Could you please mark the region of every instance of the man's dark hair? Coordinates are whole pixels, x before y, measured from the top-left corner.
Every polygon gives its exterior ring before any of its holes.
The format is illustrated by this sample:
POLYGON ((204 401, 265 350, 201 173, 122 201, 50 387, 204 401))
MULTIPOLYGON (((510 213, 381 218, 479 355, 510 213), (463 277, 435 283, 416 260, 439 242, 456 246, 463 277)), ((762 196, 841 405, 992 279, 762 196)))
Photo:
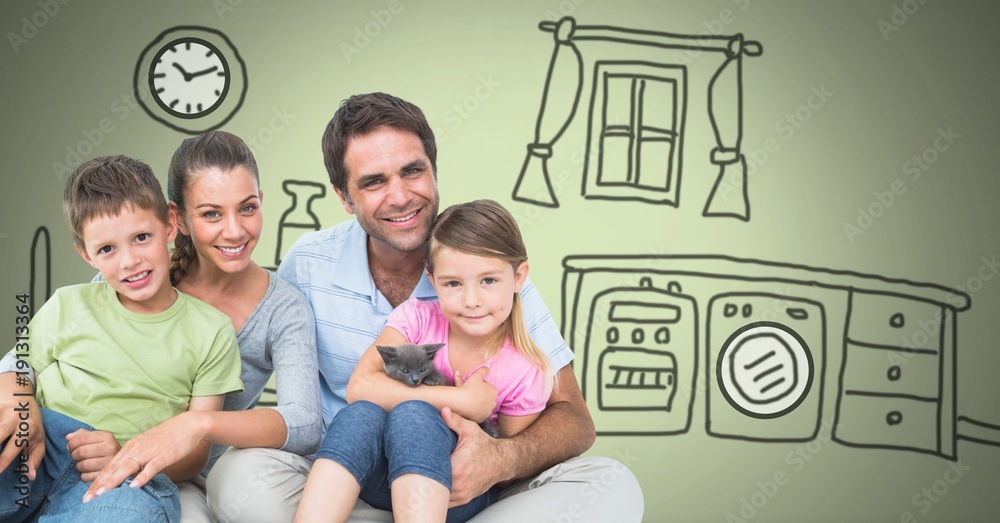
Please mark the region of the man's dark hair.
POLYGON ((328 125, 322 139, 324 162, 332 185, 346 196, 348 174, 344 161, 347 145, 351 138, 367 135, 380 127, 385 126, 412 132, 417 135, 423 144, 425 153, 430 161, 432 169, 436 177, 436 145, 434 135, 422 111, 415 105, 392 95, 378 92, 366 94, 355 95, 343 101, 328 125))

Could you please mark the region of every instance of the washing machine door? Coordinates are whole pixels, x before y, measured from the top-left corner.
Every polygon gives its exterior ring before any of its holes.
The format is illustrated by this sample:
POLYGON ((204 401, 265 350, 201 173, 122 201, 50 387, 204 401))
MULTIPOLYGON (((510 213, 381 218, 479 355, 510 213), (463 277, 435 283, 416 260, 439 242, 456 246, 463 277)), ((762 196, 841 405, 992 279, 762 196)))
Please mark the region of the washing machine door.
POLYGON ((711 436, 759 441, 808 441, 817 436, 820 424, 825 356, 825 316, 822 304, 811 299, 764 293, 743 292, 718 295, 709 302, 706 377, 707 381, 706 402, 707 411, 706 430, 711 436))
POLYGON ((776 418, 791 412, 805 399, 811 387, 814 368, 810 351, 804 340, 794 331, 782 324, 762 321, 750 324, 737 331, 724 343, 717 361, 717 381, 725 398, 731 406, 746 415, 757 418, 776 418))

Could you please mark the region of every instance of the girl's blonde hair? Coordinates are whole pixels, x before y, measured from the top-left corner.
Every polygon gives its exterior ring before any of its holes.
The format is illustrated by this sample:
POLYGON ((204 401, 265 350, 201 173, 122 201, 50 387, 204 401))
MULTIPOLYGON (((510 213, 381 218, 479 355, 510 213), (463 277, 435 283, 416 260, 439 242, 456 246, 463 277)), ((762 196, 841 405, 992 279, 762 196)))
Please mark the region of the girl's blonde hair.
MULTIPOLYGON (((509 212, 493 200, 478 200, 472 202, 451 206, 439 215, 431 231, 428 252, 428 272, 434 274, 434 263, 439 249, 443 246, 465 253, 485 257, 498 258, 510 263, 515 273, 520 265, 527 260, 526 250, 516 222, 509 212)), ((548 377, 551 373, 548 357, 529 337, 519 293, 515 292, 511 312, 503 327, 484 349, 488 359, 498 351, 504 339, 509 336, 514 346, 548 377)))

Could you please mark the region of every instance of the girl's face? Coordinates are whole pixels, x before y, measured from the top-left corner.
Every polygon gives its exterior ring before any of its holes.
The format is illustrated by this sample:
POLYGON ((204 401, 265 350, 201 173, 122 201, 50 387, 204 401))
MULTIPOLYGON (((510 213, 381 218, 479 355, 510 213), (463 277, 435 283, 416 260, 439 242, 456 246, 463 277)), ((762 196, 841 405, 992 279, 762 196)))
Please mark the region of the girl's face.
MULTIPOLYGON (((247 268, 251 261, 250 257, 262 230, 263 218, 260 210, 262 194, 252 173, 241 165, 227 172, 215 167, 193 174, 185 195, 185 210, 178 221, 178 226, 181 232, 191 237, 199 258, 199 262, 214 266, 226 273, 237 273, 247 268)), ((171 209, 180 214, 175 204, 171 203, 171 209)))
POLYGON ((484 339, 493 335, 510 315, 514 294, 520 291, 528 272, 528 262, 522 262, 515 272, 510 263, 499 258, 477 256, 442 246, 437 251, 434 262, 435 272, 427 274, 436 291, 442 311, 450 324, 452 333, 475 339, 484 339))

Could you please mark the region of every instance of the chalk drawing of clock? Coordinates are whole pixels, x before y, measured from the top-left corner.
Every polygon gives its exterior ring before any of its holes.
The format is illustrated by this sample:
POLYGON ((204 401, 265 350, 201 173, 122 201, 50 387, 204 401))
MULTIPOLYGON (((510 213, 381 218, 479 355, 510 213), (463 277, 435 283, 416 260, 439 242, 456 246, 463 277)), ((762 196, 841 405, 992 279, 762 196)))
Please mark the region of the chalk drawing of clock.
POLYGON ((230 84, 230 73, 227 60, 213 44, 195 37, 184 37, 164 44, 154 57, 153 64, 148 76, 149 87, 157 104, 168 113, 179 118, 192 119, 207 116, 220 106, 227 96, 230 84))
POLYGON ((196 134, 218 128, 227 123, 242 105, 247 85, 245 64, 230 40, 218 30, 196 26, 182 26, 169 29, 160 34, 142 53, 136 68, 134 81, 137 100, 151 117, 173 129, 190 134, 196 134))

